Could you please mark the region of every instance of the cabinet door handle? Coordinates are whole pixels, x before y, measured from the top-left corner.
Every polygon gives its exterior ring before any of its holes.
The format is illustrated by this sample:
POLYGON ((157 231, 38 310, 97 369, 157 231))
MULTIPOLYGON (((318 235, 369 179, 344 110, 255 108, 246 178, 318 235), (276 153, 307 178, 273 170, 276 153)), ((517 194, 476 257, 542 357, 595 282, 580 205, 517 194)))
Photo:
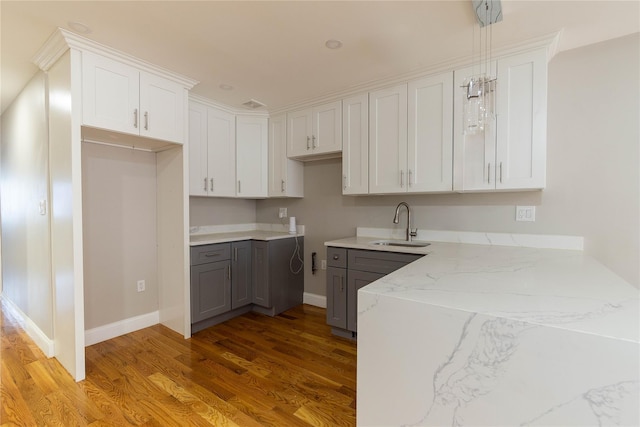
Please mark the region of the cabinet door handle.
POLYGON ((205 176, 204 181, 204 190, 206 193, 207 189, 207 179, 205 176))
POLYGON ((503 174, 502 176, 503 170, 503 162, 501 161, 499 165, 499 175, 500 183, 504 182, 503 181, 503 174))
POLYGON ((228 268, 228 279, 231 280, 231 265, 228 265, 227 270, 228 268))
POLYGON ((311 137, 307 136, 307 150, 311 149, 310 148, 310 138, 311 137))
POLYGON ((138 108, 134 109, 134 128, 138 128, 138 108))
POLYGON ((238 180, 238 193, 241 193, 241 182, 242 181, 238 180))
POLYGON ((412 172, 410 168, 408 171, 408 187, 411 187, 412 183, 412 172))
POLYGON ((238 257, 238 249, 236 246, 234 249, 234 261, 236 261, 237 263, 238 257))
POLYGON ((343 189, 346 190, 347 188, 347 179, 346 175, 343 175, 343 189))
POLYGON ((281 192, 285 192, 285 180, 283 180, 285 179, 281 180, 281 192))
POLYGON ((206 256, 204 257, 216 257, 221 255, 218 253, 208 253, 204 255, 206 256))
POLYGON ((214 180, 212 177, 210 180, 210 191, 213 192, 214 190, 214 180))
POLYGON ((400 172, 400 183, 401 189, 404 185, 404 172, 402 169, 400 172))
POLYGON ((316 137, 314 136, 312 136, 312 148, 316 149, 314 148, 318 147, 316 145, 316 137))
POLYGON ((339 259, 339 255, 338 254, 334 254, 333 256, 333 260, 337 260, 339 259))
POLYGON ((491 183, 490 176, 491 167, 490 169, 490 163, 488 163, 487 167, 488 173, 487 171, 488 177, 488 182, 489 184, 491 183))
POLYGON ((148 113, 146 110, 144 114, 145 122, 144 129, 147 130, 148 130, 149 126, 149 122, 148 113))

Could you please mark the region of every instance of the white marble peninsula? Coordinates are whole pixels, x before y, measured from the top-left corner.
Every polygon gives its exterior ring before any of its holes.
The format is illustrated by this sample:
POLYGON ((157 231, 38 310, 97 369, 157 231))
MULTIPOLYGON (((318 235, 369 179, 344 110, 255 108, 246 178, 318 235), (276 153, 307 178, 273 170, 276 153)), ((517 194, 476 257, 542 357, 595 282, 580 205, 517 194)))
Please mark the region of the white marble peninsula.
MULTIPOLYGON (((554 426, 640 425, 639 400, 640 372, 638 290, 581 251, 450 243, 434 243, 426 248, 426 256, 361 289, 358 294, 358 347, 357 424, 363 426, 554 426)), ((372 250, 371 239, 359 237, 330 242, 326 245, 372 250)))

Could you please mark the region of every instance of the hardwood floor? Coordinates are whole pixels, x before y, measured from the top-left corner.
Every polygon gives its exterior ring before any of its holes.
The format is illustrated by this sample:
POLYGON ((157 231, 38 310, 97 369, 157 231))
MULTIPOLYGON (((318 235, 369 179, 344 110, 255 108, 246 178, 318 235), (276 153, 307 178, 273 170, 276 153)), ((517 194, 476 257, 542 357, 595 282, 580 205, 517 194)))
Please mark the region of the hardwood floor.
POLYGON ((356 344, 333 336, 325 322, 325 309, 302 305, 273 318, 250 313, 200 332, 188 340, 163 326, 158 325, 87 347, 86 352, 86 380, 76 384, 55 359, 47 359, 10 316, 1 310, 1 400, 0 425, 39 426, 43 425, 80 426, 355 426, 356 344))

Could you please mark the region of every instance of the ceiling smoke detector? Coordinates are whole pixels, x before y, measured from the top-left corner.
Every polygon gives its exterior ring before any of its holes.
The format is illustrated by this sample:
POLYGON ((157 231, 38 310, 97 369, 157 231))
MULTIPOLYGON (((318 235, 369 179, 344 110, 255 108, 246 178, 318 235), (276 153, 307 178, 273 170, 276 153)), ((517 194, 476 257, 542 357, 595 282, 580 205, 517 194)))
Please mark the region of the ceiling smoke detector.
POLYGON ((254 99, 250 99, 242 104, 244 106, 250 109, 256 109, 262 107, 266 107, 266 105, 254 99))

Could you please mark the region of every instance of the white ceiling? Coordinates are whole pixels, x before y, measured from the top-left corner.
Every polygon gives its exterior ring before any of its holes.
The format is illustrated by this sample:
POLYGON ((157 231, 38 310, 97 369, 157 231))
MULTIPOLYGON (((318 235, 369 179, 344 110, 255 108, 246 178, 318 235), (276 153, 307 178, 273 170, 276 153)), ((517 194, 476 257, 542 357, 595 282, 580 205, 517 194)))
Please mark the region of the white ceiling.
MULTIPOLYGON (((30 59, 57 27, 68 29, 70 20, 83 23, 93 30, 86 37, 199 81, 191 92, 236 107, 253 97, 273 110, 330 93, 455 60, 471 54, 475 21, 470 0, 426 1, 253 1, 101 1, 2 1, 0 5, 0 87, 2 112, 37 71, 30 59), (342 49, 330 50, 324 47, 325 40, 340 39, 344 45, 342 49), (232 85, 234 90, 220 90, 220 84, 232 85)), ((558 49, 562 51, 640 31, 640 5, 639 1, 530 1, 502 0, 503 21, 492 26, 494 49, 562 31, 558 49)))

